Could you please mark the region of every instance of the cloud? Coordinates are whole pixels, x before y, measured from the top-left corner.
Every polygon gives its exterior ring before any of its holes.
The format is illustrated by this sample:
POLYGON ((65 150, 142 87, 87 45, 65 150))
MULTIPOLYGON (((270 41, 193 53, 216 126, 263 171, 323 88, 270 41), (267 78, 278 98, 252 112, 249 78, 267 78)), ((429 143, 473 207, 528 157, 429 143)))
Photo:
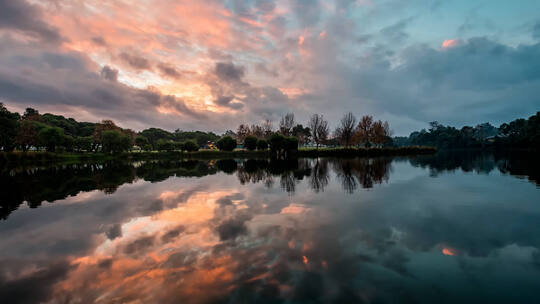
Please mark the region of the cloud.
POLYGON ((218 62, 215 66, 215 74, 219 80, 226 82, 240 82, 244 76, 245 70, 243 66, 237 66, 230 62, 218 62))
MULTIPOLYGON (((176 128, 172 118, 179 115, 196 120, 206 117, 204 113, 192 109, 180 98, 170 95, 163 95, 155 89, 137 89, 116 81, 118 72, 108 66, 103 67, 99 74, 92 71, 96 68, 92 62, 82 54, 74 52, 44 51, 18 45, 20 49, 16 54, 4 53, 0 54, 0 98, 5 99, 7 104, 19 104, 23 107, 32 105, 39 109, 45 106, 54 105, 58 107, 69 107, 82 108, 94 115, 96 121, 106 117, 116 120, 122 125, 164 125, 158 122, 170 119, 170 128, 176 128), (158 112, 158 108, 174 114, 170 118, 158 112)), ((4 39, 3 43, 17 45, 14 41, 4 39)))
POLYGON ((151 69, 151 67, 150 62, 146 59, 137 55, 131 54, 124 52, 119 55, 119 56, 122 61, 126 63, 133 68, 137 70, 147 70, 151 69))
POLYGON ((106 79, 112 81, 116 82, 118 77, 118 70, 110 68, 109 66, 104 66, 101 71, 101 76, 106 79))
POLYGON ((57 28, 49 25, 42 20, 42 14, 38 7, 31 5, 24 0, 2 0, 0 3, 0 29, 9 29, 21 32, 27 35, 41 40, 46 43, 51 43, 55 44, 61 42, 62 38, 57 28))
POLYGON ((170 78, 177 79, 181 77, 182 76, 181 74, 174 66, 163 63, 159 63, 157 66, 157 67, 161 74, 165 76, 170 78))

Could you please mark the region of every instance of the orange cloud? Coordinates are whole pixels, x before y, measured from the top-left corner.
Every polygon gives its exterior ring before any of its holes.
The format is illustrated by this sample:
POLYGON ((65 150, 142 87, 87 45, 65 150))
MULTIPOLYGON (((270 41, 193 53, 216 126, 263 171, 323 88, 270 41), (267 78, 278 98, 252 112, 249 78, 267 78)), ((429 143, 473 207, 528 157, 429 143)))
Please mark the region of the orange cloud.
POLYGON ((444 49, 454 47, 458 45, 459 44, 459 40, 457 39, 452 39, 448 40, 445 40, 442 44, 442 48, 444 49))

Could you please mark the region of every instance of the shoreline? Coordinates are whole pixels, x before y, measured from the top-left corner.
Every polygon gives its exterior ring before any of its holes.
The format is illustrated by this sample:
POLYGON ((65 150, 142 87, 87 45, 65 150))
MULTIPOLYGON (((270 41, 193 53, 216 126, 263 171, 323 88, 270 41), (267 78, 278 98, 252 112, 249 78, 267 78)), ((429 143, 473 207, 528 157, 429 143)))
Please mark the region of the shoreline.
MULTIPOLYGON (((126 160, 130 161, 149 160, 168 160, 191 159, 219 159, 242 158, 271 158, 270 150, 256 150, 252 151, 244 150, 225 151, 213 150, 200 150, 193 152, 174 151, 166 152, 127 152, 115 154, 84 152, 44 152, 40 151, 20 152, 0 152, 0 165, 5 165, 58 163, 73 163, 91 161, 105 161, 126 160)), ((343 157, 347 158, 354 157, 402 156, 433 154, 437 152, 437 148, 431 147, 410 146, 412 147, 386 148, 302 148, 294 153, 293 157, 343 157)))

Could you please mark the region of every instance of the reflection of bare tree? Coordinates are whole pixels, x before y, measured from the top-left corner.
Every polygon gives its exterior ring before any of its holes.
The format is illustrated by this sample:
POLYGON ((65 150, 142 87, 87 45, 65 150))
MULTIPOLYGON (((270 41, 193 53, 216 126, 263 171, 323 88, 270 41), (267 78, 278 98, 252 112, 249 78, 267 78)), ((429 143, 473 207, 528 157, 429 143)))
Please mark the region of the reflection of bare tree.
POLYGON ((311 187, 315 192, 324 191, 324 188, 328 185, 329 181, 328 166, 328 159, 321 159, 317 158, 314 162, 311 172, 310 179, 310 183, 311 187))
POLYGON ((282 189, 289 193, 294 193, 296 188, 296 179, 293 173, 294 172, 286 172, 281 175, 280 180, 280 185, 282 189))
POLYGON ((351 193, 355 191, 358 183, 364 188, 372 188, 374 184, 380 184, 388 181, 391 158, 358 158, 356 159, 339 160, 335 162, 333 167, 337 174, 337 176, 341 181, 343 188, 346 192, 351 193))

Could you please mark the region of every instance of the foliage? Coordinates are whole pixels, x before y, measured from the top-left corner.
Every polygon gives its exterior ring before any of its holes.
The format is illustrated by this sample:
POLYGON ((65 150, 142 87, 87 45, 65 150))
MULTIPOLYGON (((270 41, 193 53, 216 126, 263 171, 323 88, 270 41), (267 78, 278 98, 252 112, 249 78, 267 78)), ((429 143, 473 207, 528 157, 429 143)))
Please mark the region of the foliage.
POLYGON ((102 151, 108 153, 117 153, 126 151, 131 148, 131 141, 130 137, 124 134, 118 130, 106 130, 101 132, 101 137, 100 141, 102 145, 102 151))
POLYGON ((85 136, 83 137, 76 137, 74 140, 74 148, 75 150, 80 152, 85 151, 90 151, 92 148, 93 139, 92 136, 85 136))
POLYGON ((46 126, 39 131, 39 139, 41 144, 45 147, 48 152, 54 152, 57 146, 60 146, 64 144, 64 133, 61 128, 55 127, 46 126))
POLYGON ((198 151, 199 149, 199 147, 197 143, 193 141, 187 141, 183 143, 183 150, 190 152, 198 151))
POLYGON ((226 136, 217 141, 216 146, 217 146, 219 150, 226 151, 233 151, 236 147, 237 145, 236 140, 229 136, 226 136))
POLYGON ((244 140, 244 146, 246 149, 251 151, 256 149, 257 145, 257 138, 254 136, 247 136, 244 140))
POLYGON ((298 139, 295 137, 288 137, 281 135, 283 134, 275 133, 269 138, 269 144, 272 156, 280 158, 281 157, 285 157, 290 156, 291 153, 298 150, 298 139))
POLYGON ((258 141, 257 139, 257 143, 256 145, 258 150, 266 150, 268 147, 268 143, 267 141, 263 139, 259 139, 258 141))
POLYGON ((7 151, 12 151, 15 147, 15 141, 17 134, 19 126, 19 121, 20 117, 18 113, 12 113, 0 103, 0 150, 7 151))
POLYGON ((171 140, 161 139, 159 139, 157 143, 157 150, 160 151, 171 151, 175 150, 176 146, 175 147, 175 142, 171 140))
POLYGON ((157 150, 158 148, 158 141, 161 140, 172 140, 173 136, 170 132, 164 130, 159 128, 150 128, 144 130, 140 132, 140 135, 144 136, 148 141, 153 150, 157 150))

